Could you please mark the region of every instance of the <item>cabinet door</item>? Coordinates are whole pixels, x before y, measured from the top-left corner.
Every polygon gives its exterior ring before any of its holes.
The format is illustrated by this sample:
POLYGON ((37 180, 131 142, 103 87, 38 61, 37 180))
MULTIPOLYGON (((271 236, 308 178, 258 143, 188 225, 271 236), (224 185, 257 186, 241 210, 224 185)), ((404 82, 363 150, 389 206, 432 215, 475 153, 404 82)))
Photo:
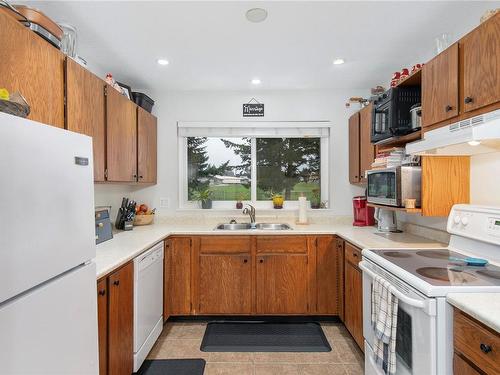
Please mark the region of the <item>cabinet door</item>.
POLYGON ((273 255, 257 255, 256 290, 257 314, 303 314, 308 313, 308 281, 307 277, 308 265, 308 256, 297 254, 277 254, 273 255))
POLYGON ((136 105, 112 87, 106 85, 106 109, 107 141, 107 165, 108 173, 107 180, 114 182, 133 182, 137 181, 137 120, 136 105))
POLYGON ((344 240, 341 238, 336 238, 336 248, 338 259, 339 286, 339 316, 342 321, 344 321, 345 301, 345 291, 344 284, 345 280, 344 275, 344 257, 344 240))
POLYGON ((360 128, 359 121, 360 117, 359 112, 357 112, 349 118, 348 130, 349 138, 349 182, 352 184, 359 183, 360 179, 360 128))
POLYGON ((104 88, 105 82, 71 59, 67 57, 66 62, 66 126, 68 130, 87 135, 93 138, 94 181, 101 182, 105 180, 105 106, 104 88))
POLYGON ((458 44, 454 44, 422 67, 422 126, 427 127, 458 115, 458 97, 459 53, 458 44))
POLYGON ((359 182, 366 182, 365 171, 371 169, 371 164, 373 163, 375 155, 375 146, 371 144, 371 136, 372 116, 373 104, 370 104, 364 108, 360 110, 359 115, 360 123, 359 127, 360 149, 360 163, 359 182))
POLYGON ((470 364, 455 353, 454 352, 453 365, 453 374, 456 375, 480 375, 482 374, 470 365, 470 364))
POLYGON ((129 263, 111 274, 108 279, 109 304, 108 319, 108 375, 118 375, 131 374, 133 371, 133 263, 129 263))
POLYGON ((338 315, 339 287, 338 259, 339 257, 335 242, 335 237, 331 236, 326 236, 316 238, 316 276, 317 298, 317 313, 328 315, 338 315))
POLYGON ((464 112, 471 111, 500 101, 500 14, 497 14, 490 19, 482 24, 462 39, 461 44, 463 55, 463 104, 464 112))
POLYGON ((107 304, 108 300, 107 285, 107 279, 102 279, 97 282, 97 295, 98 317, 98 335, 99 357, 99 375, 107 375, 107 350, 108 346, 107 333, 108 311, 107 304))
POLYGON ((250 314, 252 309, 252 267, 251 254, 205 254, 199 256, 199 273, 198 290, 199 301, 198 312, 201 314, 250 314))
POLYGON ((165 251, 164 262, 165 260, 164 277, 165 282, 164 291, 164 316, 175 315, 187 315, 191 314, 191 239, 186 237, 171 238, 165 242, 165 251))
POLYGON ((157 179, 157 119, 148 112, 137 106, 137 117, 138 139, 137 149, 138 155, 138 181, 145 183, 156 183, 157 179))
POLYGON ((349 262, 345 262, 345 303, 344 322, 346 327, 353 337, 360 348, 363 349, 363 334, 362 299, 362 274, 360 270, 349 262))
POLYGON ((25 27, 0 8, 0 87, 5 88, 12 94, 18 92, 24 97, 30 106, 29 119, 58 127, 64 128, 64 54, 37 35, 25 27))

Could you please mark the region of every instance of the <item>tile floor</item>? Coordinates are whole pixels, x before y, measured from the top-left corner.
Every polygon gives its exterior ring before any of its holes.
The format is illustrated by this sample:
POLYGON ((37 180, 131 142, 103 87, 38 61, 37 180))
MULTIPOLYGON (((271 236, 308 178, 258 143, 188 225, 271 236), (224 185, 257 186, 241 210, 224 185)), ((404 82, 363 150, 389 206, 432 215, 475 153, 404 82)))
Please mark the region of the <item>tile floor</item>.
POLYGON ((204 322, 176 323, 167 323, 159 339, 150 353, 148 359, 155 359, 204 358, 207 362, 204 375, 341 375, 357 375, 363 374, 363 355, 341 323, 322 323, 322 327, 332 347, 332 351, 327 353, 207 353, 199 350, 206 326, 204 322))

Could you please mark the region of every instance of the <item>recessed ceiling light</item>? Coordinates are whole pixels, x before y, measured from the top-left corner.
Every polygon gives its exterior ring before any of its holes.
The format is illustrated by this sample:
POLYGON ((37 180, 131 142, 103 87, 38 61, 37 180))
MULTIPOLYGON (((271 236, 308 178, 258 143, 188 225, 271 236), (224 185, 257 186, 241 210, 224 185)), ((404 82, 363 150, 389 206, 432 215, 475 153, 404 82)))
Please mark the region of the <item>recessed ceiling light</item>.
POLYGON ((165 66, 169 64, 169 61, 165 59, 158 59, 157 62, 159 65, 165 66))
POLYGON ((340 65, 345 63, 344 59, 340 58, 338 58, 334 60, 333 63, 335 65, 340 65))
POLYGON ((258 85, 261 84, 261 80, 259 78, 256 78, 252 79, 251 83, 254 85, 258 85))
POLYGON ((249 9, 246 13, 246 16, 247 20, 254 23, 258 23, 262 22, 267 19, 268 14, 266 10, 262 8, 251 8, 253 9, 249 9))
POLYGON ((477 146, 481 144, 481 142, 476 140, 471 140, 473 141, 469 141, 468 144, 471 146, 477 146))

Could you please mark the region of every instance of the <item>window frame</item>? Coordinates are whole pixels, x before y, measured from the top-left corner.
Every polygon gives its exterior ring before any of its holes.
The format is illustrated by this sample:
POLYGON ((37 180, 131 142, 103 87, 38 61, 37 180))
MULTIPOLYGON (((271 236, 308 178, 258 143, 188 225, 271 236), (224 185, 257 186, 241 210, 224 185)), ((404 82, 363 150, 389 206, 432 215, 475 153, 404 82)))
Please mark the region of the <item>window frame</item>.
MULTIPOLYGON (((311 137, 320 138, 320 177, 321 201, 327 201, 331 207, 330 174, 330 165, 331 125, 329 121, 306 122, 254 122, 245 121, 241 122, 214 122, 178 123, 178 156, 179 164, 178 195, 179 209, 202 209, 197 201, 188 201, 188 180, 187 176, 188 166, 187 137, 196 137, 231 138, 247 137, 251 138, 251 200, 242 202, 254 205, 258 209, 273 209, 272 200, 257 200, 257 154, 256 139, 273 137, 286 138, 304 138, 304 136, 292 135, 269 135, 274 131, 278 132, 279 129, 297 129, 320 128, 328 130, 328 135, 311 135, 311 137), (214 134, 207 134, 206 129, 213 127, 216 123, 219 129, 244 128, 248 129, 248 133, 231 135, 227 131, 223 131, 219 135, 215 129, 214 134), (191 134, 187 135, 179 133, 179 127, 190 128, 191 134), (267 134, 259 134, 256 128, 266 129, 267 134), (198 133, 196 128, 201 129, 198 133)), ((228 210, 235 209, 235 201, 212 201, 212 210, 228 210)), ((289 200, 284 203, 283 210, 298 210, 298 201, 289 200)))

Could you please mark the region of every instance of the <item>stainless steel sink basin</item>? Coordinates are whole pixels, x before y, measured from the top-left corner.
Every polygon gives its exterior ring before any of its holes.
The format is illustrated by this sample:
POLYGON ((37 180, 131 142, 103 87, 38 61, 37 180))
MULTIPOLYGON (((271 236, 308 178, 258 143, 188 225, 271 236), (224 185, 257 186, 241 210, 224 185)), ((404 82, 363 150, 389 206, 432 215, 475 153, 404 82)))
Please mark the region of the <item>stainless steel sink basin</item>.
POLYGON ((249 223, 224 223, 216 226, 215 230, 247 230, 251 229, 251 224, 249 223))
POLYGON ((259 223, 257 224, 256 225, 256 229, 263 230, 290 230, 291 228, 288 224, 284 224, 280 223, 279 224, 273 223, 259 223))
POLYGON ((273 223, 257 223, 253 229, 252 227, 250 223, 224 223, 216 226, 215 230, 226 230, 230 231, 243 230, 249 230, 254 229, 259 230, 289 230, 293 229, 287 224, 280 223, 279 224, 273 223))

